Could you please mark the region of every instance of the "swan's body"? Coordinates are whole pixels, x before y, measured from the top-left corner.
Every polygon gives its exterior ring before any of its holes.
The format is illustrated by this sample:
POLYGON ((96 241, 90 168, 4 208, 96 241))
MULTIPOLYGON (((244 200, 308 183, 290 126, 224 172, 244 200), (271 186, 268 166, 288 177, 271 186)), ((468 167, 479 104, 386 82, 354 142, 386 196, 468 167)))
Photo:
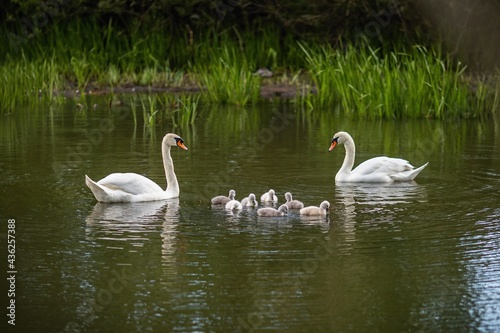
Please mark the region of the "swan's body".
POLYGON ((328 212, 330 205, 331 204, 327 201, 323 201, 320 205, 319 207, 315 206, 310 206, 300 209, 300 215, 309 216, 326 216, 328 212))
POLYGON ((270 217, 283 216, 287 215, 287 211, 288 209, 285 203, 277 209, 270 207, 261 208, 257 210, 257 215, 259 216, 266 217, 270 217))
POLYGON ((242 208, 242 204, 237 200, 229 200, 225 205, 225 209, 228 210, 241 210, 242 208))
POLYGON ((296 200, 293 200, 292 195, 290 192, 286 192, 285 194, 286 202, 288 209, 294 209, 298 210, 304 208, 304 204, 300 201, 296 200))
POLYGON ((418 168, 414 168, 409 162, 403 159, 384 157, 386 156, 372 158, 362 163, 352 170, 355 158, 355 145, 351 136, 345 132, 338 132, 333 137, 329 152, 339 144, 344 144, 346 153, 342 166, 336 175, 335 182, 360 182, 385 183, 397 181, 412 181, 427 165, 427 163, 418 168))
POLYGON ((262 195, 261 196, 260 200, 262 201, 260 202, 270 202, 277 203, 278 201, 278 199, 276 195, 275 196, 275 191, 272 189, 270 189, 270 190, 262 195))
POLYGON ((249 196, 244 198, 241 202, 242 206, 247 207, 257 207, 258 205, 258 201, 257 203, 255 194, 251 193, 250 192, 249 196))
POLYGON ((214 205, 224 205, 231 200, 234 200, 236 195, 235 190, 233 190, 231 189, 228 196, 219 195, 219 196, 214 197, 211 199, 211 203, 214 205))
POLYGON ((162 151, 163 161, 167 183, 167 188, 165 191, 153 181, 141 175, 134 173, 113 173, 100 180, 96 183, 86 175, 86 184, 92 191, 96 199, 100 202, 137 202, 161 200, 175 198, 179 196, 179 185, 174 171, 174 167, 170 152, 172 146, 177 146, 183 149, 188 150, 181 137, 175 134, 170 133, 165 135, 162 141, 162 151))

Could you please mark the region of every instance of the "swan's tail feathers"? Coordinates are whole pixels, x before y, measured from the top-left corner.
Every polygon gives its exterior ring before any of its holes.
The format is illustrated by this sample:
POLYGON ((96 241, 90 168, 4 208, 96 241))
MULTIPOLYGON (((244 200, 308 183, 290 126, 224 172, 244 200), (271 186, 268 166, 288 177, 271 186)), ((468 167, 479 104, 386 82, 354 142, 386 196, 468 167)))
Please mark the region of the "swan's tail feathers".
POLYGON ((412 179, 411 177, 412 180, 427 166, 429 162, 426 163, 418 168, 417 167, 414 171, 413 169, 412 175, 412 179))
POLYGON ((429 162, 428 162, 423 165, 415 169, 407 171, 401 172, 392 176, 393 180, 396 181, 409 181, 414 180, 423 169, 427 166, 429 162))
POLYGON ((85 176, 85 182, 92 192, 97 200, 100 202, 105 202, 108 195, 107 194, 105 189, 100 185, 95 182, 86 175, 85 176))

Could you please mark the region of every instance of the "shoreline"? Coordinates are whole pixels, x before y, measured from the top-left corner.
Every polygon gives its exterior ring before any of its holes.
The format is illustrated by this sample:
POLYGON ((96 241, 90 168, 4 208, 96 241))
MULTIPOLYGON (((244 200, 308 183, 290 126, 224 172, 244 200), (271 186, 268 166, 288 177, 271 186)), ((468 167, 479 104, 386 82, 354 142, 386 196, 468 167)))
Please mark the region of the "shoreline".
MULTIPOLYGON (((54 95, 59 96, 63 96, 67 98, 73 98, 83 94, 88 95, 130 94, 141 93, 170 93, 174 94, 193 93, 201 93, 207 89, 196 85, 191 85, 171 87, 165 87, 157 85, 147 86, 136 84, 125 84, 123 85, 98 87, 94 86, 87 87, 83 92, 79 89, 66 89, 58 91, 54 91, 54 95)), ((292 85, 280 83, 268 83, 260 85, 260 98, 293 98, 300 94, 307 95, 312 94, 316 94, 316 90, 311 84, 305 83, 298 85, 292 85), (306 88, 308 90, 306 94, 302 94, 306 88)))

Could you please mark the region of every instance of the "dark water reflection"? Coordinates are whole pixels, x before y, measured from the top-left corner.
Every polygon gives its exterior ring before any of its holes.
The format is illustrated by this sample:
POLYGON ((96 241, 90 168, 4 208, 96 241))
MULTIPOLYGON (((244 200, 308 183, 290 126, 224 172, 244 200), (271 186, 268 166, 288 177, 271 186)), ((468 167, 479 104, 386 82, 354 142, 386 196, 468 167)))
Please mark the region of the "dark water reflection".
POLYGON ((500 134, 497 121, 363 121, 346 119, 328 110, 296 111, 292 105, 273 100, 252 109, 204 109, 194 125, 173 128, 169 114, 161 115, 154 130, 135 126, 128 108, 80 111, 67 108, 16 113, 0 120, 1 219, 16 218, 18 286, 16 298, 20 330, 97 332, 138 331, 243 331, 416 332, 492 332, 500 330, 500 134), (162 202, 126 204, 98 204, 84 184, 85 173, 97 179, 117 170, 143 173, 164 187, 165 180, 159 147, 162 135, 169 130, 184 137, 189 151, 171 151, 181 189, 180 198, 162 202), (327 152, 332 133, 342 129, 351 132, 357 144, 357 162, 379 155, 408 158, 415 166, 430 162, 415 182, 389 185, 351 184, 334 186, 334 176, 343 160, 343 149, 327 152), (260 218, 252 207, 235 214, 210 206, 209 198, 235 188, 239 200, 252 192, 258 196, 273 187, 283 203, 286 190, 307 205, 319 205, 323 199, 333 204, 327 219, 302 219, 296 211, 283 218, 260 218))

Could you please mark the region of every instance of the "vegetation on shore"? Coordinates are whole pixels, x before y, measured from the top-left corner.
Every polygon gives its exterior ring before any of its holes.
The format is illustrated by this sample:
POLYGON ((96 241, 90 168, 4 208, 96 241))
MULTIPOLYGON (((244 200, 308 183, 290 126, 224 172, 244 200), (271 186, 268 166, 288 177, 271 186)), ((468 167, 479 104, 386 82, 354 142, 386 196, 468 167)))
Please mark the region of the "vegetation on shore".
MULTIPOLYGON (((434 48, 397 40, 390 43, 373 43, 373 40, 339 43, 335 47, 313 39, 298 41, 291 35, 283 35, 281 30, 271 25, 259 25, 247 30, 230 29, 219 31, 214 29, 194 32, 188 27, 183 31, 160 29, 156 26, 139 25, 125 33, 110 19, 105 26, 95 20, 75 20, 69 23, 51 26, 48 30, 30 37, 29 42, 18 41, 14 48, 0 53, 0 112, 11 112, 18 105, 61 102, 64 98, 105 91, 110 93, 124 88, 145 87, 144 91, 198 91, 199 97, 177 99, 178 110, 190 110, 194 115, 199 102, 242 105, 256 103, 261 99, 260 91, 262 87, 273 85, 292 87, 297 92, 294 101, 308 108, 341 109, 351 116, 388 118, 421 117, 439 118, 484 116, 500 108, 500 86, 498 78, 485 80, 472 75, 464 64, 450 58, 434 48), (272 78, 263 78, 254 73, 261 67, 270 68, 274 74, 272 78)), ((132 108, 142 107, 145 114, 153 115, 157 105, 169 105, 140 97, 130 104, 132 108)), ((2 43, 12 45, 12 33, 4 33, 2 43)), ((187 122, 195 119, 189 116, 187 122)))
POLYGON ((499 106, 500 91, 499 86, 495 88, 487 86, 484 82, 477 81, 474 88, 467 84, 464 64, 454 63, 449 59, 440 55, 434 50, 430 50, 418 45, 409 50, 384 52, 380 49, 373 49, 369 47, 358 48, 348 45, 343 52, 337 52, 330 47, 322 47, 318 49, 303 47, 308 64, 307 68, 317 89, 317 94, 308 97, 315 106, 328 107, 338 104, 347 113, 363 117, 386 118, 426 118, 472 117, 486 115, 499 106))

